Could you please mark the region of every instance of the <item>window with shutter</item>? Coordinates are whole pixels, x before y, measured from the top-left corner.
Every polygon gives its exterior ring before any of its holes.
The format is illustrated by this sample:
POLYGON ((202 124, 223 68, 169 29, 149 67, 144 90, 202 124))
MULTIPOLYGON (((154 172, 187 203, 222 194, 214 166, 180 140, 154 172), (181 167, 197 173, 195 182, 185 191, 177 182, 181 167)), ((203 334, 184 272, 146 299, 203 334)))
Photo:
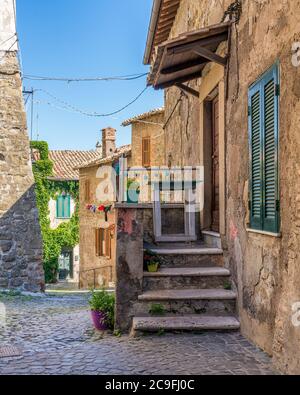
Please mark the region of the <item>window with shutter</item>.
POLYGON ((150 162, 150 137, 146 137, 142 139, 142 166, 145 167, 150 167, 151 163, 150 162))
POLYGON ((98 228, 96 229, 95 230, 95 248, 96 256, 101 257, 99 256, 103 256, 104 250, 104 229, 98 228))
POLYGON ((71 217, 71 209, 70 204, 71 206, 71 200, 70 195, 60 195, 62 196, 58 196, 56 202, 56 217, 60 219, 66 219, 71 217))
POLYGON ((96 256, 101 257, 106 257, 110 259, 111 259, 112 255, 112 247, 111 243, 112 233, 112 227, 111 227, 107 229, 99 228, 95 229, 95 248, 96 256))
POLYGON ((249 109, 250 153, 250 225, 253 229, 279 233, 279 196, 278 173, 278 120, 279 98, 279 85, 278 66, 276 65, 261 77, 261 79, 252 86, 249 91, 249 109))
POLYGON ((85 201, 86 203, 90 203, 90 180, 86 179, 88 180, 85 180, 85 185, 84 183, 85 188, 84 192, 85 196, 85 201))

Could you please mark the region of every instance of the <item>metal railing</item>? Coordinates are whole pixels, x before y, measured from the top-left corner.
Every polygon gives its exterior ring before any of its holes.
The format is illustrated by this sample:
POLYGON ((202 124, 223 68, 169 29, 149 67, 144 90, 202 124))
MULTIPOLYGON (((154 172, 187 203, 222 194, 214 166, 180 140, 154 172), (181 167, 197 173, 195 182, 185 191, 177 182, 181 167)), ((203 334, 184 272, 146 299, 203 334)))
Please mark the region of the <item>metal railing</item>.
MULTIPOLYGON (((113 269, 112 264, 107 264, 99 267, 83 270, 82 269, 79 273, 79 289, 81 289, 83 288, 81 284, 83 284, 82 277, 82 275, 88 273, 93 272, 93 288, 96 289, 97 287, 97 275, 96 277, 97 271, 108 268, 110 268, 110 282, 112 282, 113 276, 113 269)), ((88 283, 88 280, 87 281, 88 283)))

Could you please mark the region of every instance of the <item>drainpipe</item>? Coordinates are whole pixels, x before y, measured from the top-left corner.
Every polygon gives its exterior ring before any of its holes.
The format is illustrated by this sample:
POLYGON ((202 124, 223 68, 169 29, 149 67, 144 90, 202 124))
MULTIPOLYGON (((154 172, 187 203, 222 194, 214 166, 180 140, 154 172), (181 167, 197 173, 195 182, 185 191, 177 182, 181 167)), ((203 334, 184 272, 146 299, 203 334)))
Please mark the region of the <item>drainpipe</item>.
POLYGON ((150 64, 151 57, 154 39, 158 21, 161 8, 162 4, 164 0, 154 0, 152 11, 150 24, 148 32, 147 42, 144 57, 144 63, 145 65, 150 64))

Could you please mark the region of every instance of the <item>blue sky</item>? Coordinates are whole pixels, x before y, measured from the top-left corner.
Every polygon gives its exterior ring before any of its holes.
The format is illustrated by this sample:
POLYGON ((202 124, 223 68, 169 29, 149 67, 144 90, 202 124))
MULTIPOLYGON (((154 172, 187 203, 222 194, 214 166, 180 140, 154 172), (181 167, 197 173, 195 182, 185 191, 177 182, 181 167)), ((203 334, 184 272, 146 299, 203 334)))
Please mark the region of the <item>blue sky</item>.
MULTIPOLYGON (((41 0, 17 0, 18 27, 24 75, 33 75, 63 77, 87 77, 125 75, 148 72, 148 68, 142 64, 152 3, 152 0, 41 0)), ((163 105, 163 94, 149 88, 140 100, 120 114, 106 118, 92 118, 59 109, 60 104, 42 92, 37 92, 35 96, 35 105, 34 128, 34 139, 39 132, 39 139, 48 141, 50 149, 93 149, 100 138, 100 130, 107 126, 115 127, 118 132, 118 145, 130 143, 130 128, 124 128, 120 126, 124 119, 163 105)), ((146 81, 145 77, 135 81, 94 82, 74 83, 24 80, 24 88, 29 89, 44 89, 62 100, 88 112, 107 113, 118 109, 130 102, 145 87, 146 81)))

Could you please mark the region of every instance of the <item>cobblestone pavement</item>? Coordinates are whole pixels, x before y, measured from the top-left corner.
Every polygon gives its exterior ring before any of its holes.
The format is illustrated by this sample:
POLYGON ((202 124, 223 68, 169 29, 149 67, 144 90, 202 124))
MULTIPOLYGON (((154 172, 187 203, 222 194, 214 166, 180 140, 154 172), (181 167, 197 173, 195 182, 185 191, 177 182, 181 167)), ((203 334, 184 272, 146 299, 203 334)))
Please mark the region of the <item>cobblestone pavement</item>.
POLYGON ((8 297, 0 297, 0 303, 4 303, 7 314, 6 327, 1 326, 0 319, 0 345, 14 345, 22 352, 22 357, 6 358, 0 358, 0 374, 57 374, 62 375, 81 374, 160 374, 164 375, 181 374, 254 374, 265 375, 274 374, 270 360, 266 355, 252 345, 237 333, 171 334, 161 336, 153 335, 134 339, 124 336, 119 338, 111 335, 103 336, 93 330, 87 306, 87 295, 67 296, 48 296, 40 298, 8 297))

